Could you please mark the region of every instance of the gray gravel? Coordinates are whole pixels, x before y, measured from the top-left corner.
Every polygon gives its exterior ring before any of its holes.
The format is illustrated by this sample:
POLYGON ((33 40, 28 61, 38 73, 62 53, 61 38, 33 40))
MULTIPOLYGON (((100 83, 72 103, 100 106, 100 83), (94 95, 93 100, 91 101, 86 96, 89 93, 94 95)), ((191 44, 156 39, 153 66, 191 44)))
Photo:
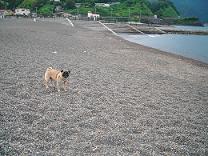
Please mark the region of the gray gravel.
POLYGON ((208 65, 165 53, 126 41, 110 33, 98 23, 85 21, 73 21, 74 28, 65 19, 46 19, 35 22, 31 19, 2 19, 0 23, 0 85, 1 89, 0 100, 0 155, 97 155, 113 156, 118 155, 139 155, 143 156, 160 155, 186 156, 193 155, 208 156, 208 65), (43 74, 48 66, 60 69, 68 69, 72 71, 69 78, 70 84, 67 92, 62 91, 58 93, 54 86, 47 90, 43 87, 43 74))

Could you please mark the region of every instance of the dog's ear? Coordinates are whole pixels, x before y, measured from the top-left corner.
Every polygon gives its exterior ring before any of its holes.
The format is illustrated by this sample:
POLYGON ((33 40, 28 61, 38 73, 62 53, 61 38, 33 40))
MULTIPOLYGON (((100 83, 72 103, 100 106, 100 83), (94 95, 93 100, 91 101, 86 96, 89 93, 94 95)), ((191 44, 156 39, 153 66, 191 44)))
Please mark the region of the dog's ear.
POLYGON ((64 70, 61 70, 61 74, 63 71, 64 70))

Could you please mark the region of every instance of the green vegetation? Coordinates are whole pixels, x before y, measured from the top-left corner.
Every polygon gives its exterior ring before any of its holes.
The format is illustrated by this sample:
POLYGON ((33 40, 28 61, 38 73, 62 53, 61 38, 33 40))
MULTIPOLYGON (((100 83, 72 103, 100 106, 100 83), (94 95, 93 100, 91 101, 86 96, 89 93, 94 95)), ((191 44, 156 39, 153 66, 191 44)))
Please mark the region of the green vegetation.
POLYGON ((25 0, 17 6, 20 6, 18 7, 25 8, 30 8, 30 9, 35 7, 36 3, 37 3, 36 0, 25 0))
POLYGON ((32 11, 36 11, 36 7, 37 9, 39 14, 46 16, 52 15, 53 11, 54 13, 55 6, 61 6, 65 11, 70 13, 73 14, 84 14, 86 15, 88 11, 90 11, 98 13, 102 16, 104 17, 108 16, 121 17, 137 17, 141 15, 151 16, 155 14, 162 17, 177 17, 178 13, 176 9, 172 3, 168 0, 160 0, 156 3, 151 3, 147 0, 84 0, 86 1, 80 0, 60 0, 60 2, 57 2, 49 0, 0 0, 0 9, 13 9, 20 7, 27 8, 31 10, 32 11), (110 4, 113 2, 120 2, 118 3, 109 7, 96 6, 95 3, 106 3, 110 4), (81 4, 77 9, 76 7, 76 3, 81 3, 81 4))
POLYGON ((177 19, 175 22, 176 24, 181 25, 200 25, 199 19, 195 17, 189 17, 191 18, 187 18, 177 19))
POLYGON ((53 12, 54 6, 49 4, 47 4, 43 6, 38 10, 38 13, 44 16, 50 16, 53 12))
POLYGON ((139 21, 140 16, 144 17, 147 16, 151 16, 156 15, 161 18, 168 19, 172 20, 171 24, 187 24, 189 25, 198 23, 198 18, 178 18, 179 14, 172 2, 169 0, 112 0, 60 0, 60 2, 56 2, 51 0, 0 0, 0 9, 9 9, 13 10, 21 7, 30 9, 32 12, 36 12, 40 15, 45 16, 52 16, 55 11, 56 6, 59 6, 63 8, 65 12, 71 13, 73 15, 87 15, 88 11, 99 14, 106 19, 114 20, 114 18, 121 19, 124 21, 130 19, 135 21, 139 21), (106 7, 96 3, 105 3, 110 4, 110 7, 106 7))
POLYGON ((168 6, 164 8, 160 8, 158 12, 157 12, 159 16, 164 17, 177 17, 178 15, 178 13, 172 8, 174 7, 168 6))

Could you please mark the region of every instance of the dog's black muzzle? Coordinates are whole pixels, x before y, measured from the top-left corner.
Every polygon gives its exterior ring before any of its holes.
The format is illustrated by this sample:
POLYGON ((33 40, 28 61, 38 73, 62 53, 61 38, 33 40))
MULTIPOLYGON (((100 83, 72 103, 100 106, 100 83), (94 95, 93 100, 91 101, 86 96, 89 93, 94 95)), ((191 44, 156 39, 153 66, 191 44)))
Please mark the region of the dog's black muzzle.
POLYGON ((69 72, 68 71, 64 71, 62 75, 64 78, 70 77, 69 76, 69 72))

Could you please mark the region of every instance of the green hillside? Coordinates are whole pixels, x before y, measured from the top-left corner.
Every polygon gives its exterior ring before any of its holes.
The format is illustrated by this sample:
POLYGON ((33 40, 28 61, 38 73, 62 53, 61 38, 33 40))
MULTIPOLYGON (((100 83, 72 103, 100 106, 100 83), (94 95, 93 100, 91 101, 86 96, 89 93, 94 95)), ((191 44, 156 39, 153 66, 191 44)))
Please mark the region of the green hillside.
POLYGON ((103 17, 109 16, 120 17, 137 17, 141 15, 150 16, 154 15, 155 14, 161 17, 176 17, 179 15, 176 9, 172 3, 168 0, 158 0, 157 2, 153 3, 151 1, 147 0, 92 0, 60 0, 60 2, 55 2, 48 0, 0 0, 0 9, 13 9, 13 10, 18 7, 22 7, 27 8, 33 11, 37 10, 39 14, 46 15, 50 15, 54 12, 55 8, 56 5, 62 6, 66 12, 68 12, 74 14, 74 15, 79 14, 84 14, 86 15, 88 11, 90 11, 98 13, 103 17), (97 4, 97 6, 96 3, 103 3, 110 4, 110 7, 104 7, 97 4), (80 3, 80 5, 77 9, 76 4, 76 3, 80 3))

